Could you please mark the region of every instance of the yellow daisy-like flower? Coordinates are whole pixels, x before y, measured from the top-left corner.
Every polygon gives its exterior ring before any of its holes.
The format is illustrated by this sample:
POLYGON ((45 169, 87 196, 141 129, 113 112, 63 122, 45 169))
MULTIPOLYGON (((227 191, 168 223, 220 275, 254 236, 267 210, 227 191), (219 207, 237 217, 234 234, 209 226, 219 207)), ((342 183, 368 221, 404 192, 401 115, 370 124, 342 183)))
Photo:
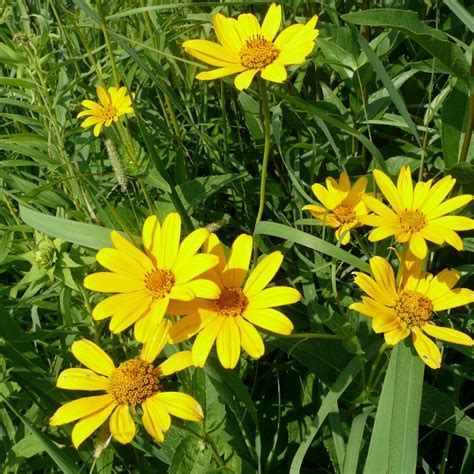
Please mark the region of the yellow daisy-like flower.
POLYGON ((145 428, 152 437, 160 442, 164 442, 164 435, 171 425, 171 415, 184 419, 199 422, 203 417, 203 411, 198 402, 189 395, 179 392, 166 392, 160 383, 160 379, 192 365, 190 351, 177 352, 155 368, 153 362, 168 341, 169 322, 164 320, 154 333, 153 337, 143 348, 139 358, 127 360, 116 367, 111 359, 100 347, 88 340, 76 341, 72 346, 72 353, 86 368, 73 368, 62 371, 57 381, 57 387, 70 390, 105 391, 106 394, 87 397, 71 401, 60 407, 50 419, 50 425, 57 426, 77 421, 72 431, 72 441, 76 448, 109 418, 109 426, 112 437, 123 444, 130 443, 135 435, 137 429, 129 409, 136 415, 138 406, 142 411, 142 421, 145 428))
POLYGON ((362 198, 367 206, 375 214, 362 217, 362 223, 377 227, 369 235, 369 241, 378 241, 393 235, 397 242, 408 243, 409 249, 417 258, 422 259, 427 255, 427 240, 437 244, 447 243, 459 251, 463 249, 463 242, 455 231, 470 230, 474 228, 474 220, 467 217, 449 215, 445 215, 469 203, 472 199, 471 195, 462 195, 445 200, 455 184, 456 180, 450 176, 446 176, 433 185, 433 179, 426 182, 418 182, 413 187, 410 168, 403 166, 400 171, 396 187, 387 175, 377 169, 373 171, 375 181, 392 208, 390 208, 373 197, 366 195, 362 198))
POLYGON ((302 210, 309 210, 315 218, 321 220, 324 224, 336 229, 336 238, 343 244, 347 244, 350 240, 350 230, 361 225, 360 218, 367 215, 368 211, 362 200, 368 180, 364 177, 359 178, 352 188, 347 173, 343 171, 339 178, 339 182, 337 182, 331 177, 326 178, 326 188, 320 184, 313 184, 312 190, 317 199, 322 203, 324 207, 316 205, 305 205, 302 210))
POLYGON ((282 7, 272 3, 261 26, 254 14, 240 14, 237 19, 225 17, 219 13, 213 16, 213 24, 216 36, 221 44, 201 39, 185 41, 182 45, 189 54, 206 63, 219 68, 213 70, 199 73, 196 78, 202 80, 211 80, 234 74, 238 74, 235 80, 235 86, 240 90, 247 89, 258 71, 262 78, 277 83, 283 82, 287 77, 287 72, 285 66, 303 63, 314 47, 315 40, 320 31, 315 28, 318 17, 314 16, 305 24, 295 24, 286 28, 276 37, 281 24, 282 16, 282 7))
POLYGON ((282 252, 276 251, 263 258, 252 272, 248 275, 253 245, 252 237, 248 235, 241 235, 234 241, 228 260, 225 255, 224 249, 215 233, 210 235, 204 250, 219 257, 219 264, 206 275, 219 286, 220 291, 218 297, 212 301, 201 300, 191 303, 189 307, 182 312, 185 316, 172 326, 170 333, 170 339, 174 344, 183 341, 198 333, 192 348, 193 365, 204 367, 210 351, 215 341, 219 359, 223 367, 231 369, 236 366, 240 357, 241 347, 253 358, 260 358, 264 353, 264 346, 262 338, 254 326, 258 326, 278 334, 289 335, 293 329, 293 324, 284 314, 273 308, 299 301, 302 295, 294 288, 282 286, 265 288, 276 274, 283 260, 282 252))
POLYGON ((195 230, 180 243, 181 229, 181 219, 178 213, 169 213, 161 224, 156 216, 147 217, 143 227, 142 240, 146 252, 145 254, 114 230, 111 234, 111 239, 115 248, 100 249, 96 257, 99 263, 112 272, 101 272, 88 275, 84 281, 84 287, 98 292, 117 293, 100 302, 92 311, 93 319, 100 320, 111 316, 110 330, 116 334, 134 324, 135 339, 143 343, 151 336, 167 311, 170 302, 183 301, 192 301, 195 297, 216 298, 219 294, 219 287, 211 280, 196 278, 218 264, 218 258, 213 254, 196 254, 207 238, 210 232, 203 228, 195 230))
POLYGON ((361 302, 351 304, 350 308, 372 318, 372 327, 376 333, 384 333, 386 343, 393 346, 411 334, 415 349, 425 364, 434 369, 441 367, 441 354, 436 344, 425 334, 439 339, 457 344, 473 346, 473 339, 460 331, 435 325, 431 320, 434 312, 445 310, 468 304, 474 301, 474 292, 465 288, 452 289, 460 278, 460 272, 453 270, 444 270, 435 276, 428 273, 410 273, 407 278, 403 279, 401 285, 396 285, 393 269, 387 261, 380 257, 374 257, 370 259, 372 278, 363 273, 356 272, 355 283, 369 296, 363 296, 361 302))
POLYGON ((84 128, 94 125, 93 133, 96 138, 99 134, 103 125, 109 127, 112 123, 117 121, 120 116, 129 113, 133 113, 132 102, 125 87, 117 88, 112 86, 107 90, 99 85, 96 89, 100 103, 89 100, 82 101, 81 105, 88 109, 78 113, 77 118, 88 116, 80 126, 84 128))

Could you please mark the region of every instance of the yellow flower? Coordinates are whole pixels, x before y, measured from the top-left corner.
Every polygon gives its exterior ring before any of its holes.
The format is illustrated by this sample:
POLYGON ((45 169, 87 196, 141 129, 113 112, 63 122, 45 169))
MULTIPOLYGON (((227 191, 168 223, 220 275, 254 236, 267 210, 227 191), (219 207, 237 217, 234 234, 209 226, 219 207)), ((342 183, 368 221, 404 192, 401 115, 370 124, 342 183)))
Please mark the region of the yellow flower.
POLYGON ((82 101, 81 105, 88 109, 78 113, 77 118, 85 116, 89 117, 80 125, 84 128, 94 125, 94 136, 98 136, 103 125, 109 127, 112 123, 117 121, 120 116, 129 113, 133 113, 132 103, 130 98, 127 93, 127 89, 124 87, 119 88, 111 87, 107 90, 99 85, 96 89, 100 103, 89 100, 82 101))
POLYGON ((278 334, 289 335, 293 329, 293 324, 284 314, 273 308, 299 301, 301 297, 300 293, 293 288, 281 286, 265 288, 278 271, 283 259, 282 253, 276 251, 262 259, 253 271, 248 275, 253 243, 252 237, 248 235, 240 235, 233 243, 229 258, 226 259, 224 248, 215 234, 210 234, 205 250, 219 257, 219 264, 207 274, 220 288, 219 296, 213 301, 200 300, 189 304, 190 308, 182 312, 185 316, 172 326, 170 333, 170 339, 174 344, 183 341, 198 333, 192 348, 192 356, 193 364, 200 367, 204 366, 212 346, 216 343, 219 360, 224 368, 234 368, 239 360, 241 346, 251 357, 258 358, 264 354, 264 345, 260 335, 254 326, 258 326, 278 334))
POLYGON ((457 344, 472 346, 474 341, 467 335, 457 330, 437 326, 431 320, 434 312, 440 311, 464 305, 474 301, 474 292, 468 289, 462 288, 453 289, 460 277, 460 272, 453 270, 444 270, 435 276, 428 273, 410 273, 397 288, 393 270, 386 260, 380 257, 374 257, 370 259, 372 278, 363 273, 356 272, 355 283, 369 296, 362 296, 362 302, 353 303, 350 308, 372 318, 372 327, 376 333, 384 333, 386 343, 393 346, 411 334, 415 349, 425 364, 434 369, 441 367, 441 353, 436 345, 426 334, 439 339, 457 344))
POLYGON ((314 194, 324 207, 316 205, 305 205, 302 210, 309 210, 317 219, 321 220, 324 224, 336 229, 336 238, 343 244, 347 244, 350 240, 350 230, 361 225, 360 217, 367 215, 368 211, 361 199, 364 194, 367 183, 367 179, 364 177, 359 178, 352 188, 347 173, 345 171, 340 175, 338 184, 331 176, 326 179, 326 188, 317 183, 312 186, 312 190, 314 194))
POLYGON ((170 428, 171 420, 170 415, 193 421, 201 421, 204 413, 198 402, 188 395, 180 392, 165 392, 160 382, 160 378, 174 373, 192 365, 190 351, 177 352, 155 368, 153 362, 168 341, 169 321, 162 321, 151 339, 143 348, 139 358, 127 360, 116 367, 111 359, 104 351, 91 341, 85 340, 73 342, 72 353, 86 368, 73 368, 62 371, 57 382, 57 387, 70 390, 105 391, 106 394, 87 397, 70 401, 59 408, 50 419, 50 425, 55 426, 77 421, 72 431, 72 441, 76 448, 110 417, 109 426, 112 437, 123 444, 130 443, 135 435, 136 427, 130 411, 137 415, 137 407, 141 407, 143 425, 150 435, 159 442, 164 441, 164 433, 170 428))
POLYGON ((94 319, 99 320, 112 316, 109 329, 116 334, 134 324, 134 334, 137 341, 144 342, 153 333, 167 311, 170 301, 192 301, 195 297, 216 298, 220 292, 218 286, 210 280, 196 278, 217 264, 219 259, 214 255, 196 254, 209 235, 208 231, 203 228, 195 230, 180 243, 181 229, 181 220, 178 213, 169 213, 161 226, 156 216, 147 217, 143 227, 142 240, 146 253, 142 252, 117 232, 112 231, 111 238, 114 248, 101 249, 96 256, 99 263, 112 272, 101 272, 88 275, 84 281, 84 287, 99 292, 118 293, 100 302, 93 310, 92 315, 94 319))
POLYGON ((474 228, 474 221, 468 217, 445 215, 467 204, 472 200, 472 195, 462 195, 445 200, 457 180, 450 176, 446 176, 433 185, 433 179, 426 182, 419 182, 413 187, 410 168, 403 166, 400 171, 396 187, 389 177, 379 170, 374 170, 373 174, 376 182, 392 209, 373 197, 365 195, 363 199, 368 208, 376 214, 361 218, 363 223, 376 227, 369 235, 369 241, 379 241, 394 234, 396 242, 407 243, 412 253, 419 259, 425 258, 427 251, 426 240, 438 244, 447 243, 459 251, 463 249, 462 241, 455 231, 470 230, 474 228))
POLYGON ((235 86, 240 90, 247 89, 258 71, 262 78, 273 82, 282 83, 287 77, 285 66, 303 63, 314 47, 315 40, 319 33, 315 28, 318 17, 314 16, 305 24, 294 24, 285 29, 276 37, 282 18, 281 6, 272 4, 269 9, 261 26, 253 14, 240 14, 237 20, 233 18, 227 18, 218 13, 213 18, 213 24, 216 36, 221 44, 214 43, 206 40, 191 40, 184 42, 183 46, 187 52, 198 59, 218 68, 213 70, 199 73, 196 78, 202 80, 211 80, 234 74, 238 74, 235 80, 235 86))

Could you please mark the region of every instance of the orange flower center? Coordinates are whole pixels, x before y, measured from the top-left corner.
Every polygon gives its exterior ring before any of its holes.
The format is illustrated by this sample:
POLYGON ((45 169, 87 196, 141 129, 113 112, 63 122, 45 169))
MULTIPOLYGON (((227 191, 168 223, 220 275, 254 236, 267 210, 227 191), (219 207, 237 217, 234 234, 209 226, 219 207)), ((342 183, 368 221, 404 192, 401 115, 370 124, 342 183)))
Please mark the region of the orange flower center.
POLYGON ((340 224, 348 224, 354 222, 356 219, 356 215, 353 208, 349 206, 344 204, 341 204, 335 208, 332 212, 340 224))
POLYGON ((274 45, 272 42, 268 41, 259 35, 246 41, 246 43, 242 48, 240 52, 240 60, 242 65, 249 69, 262 69, 273 62, 278 56, 280 52, 274 45))
POLYGON ((223 316, 234 317, 241 315, 245 310, 248 304, 248 299, 240 288, 226 287, 222 291, 219 298, 215 301, 215 305, 216 311, 219 315, 223 316))
POLYGON ((161 298, 168 294, 171 290, 175 282, 175 278, 173 273, 169 270, 155 269, 148 272, 145 276, 145 286, 147 290, 151 293, 153 297, 157 298, 161 298))
POLYGON ((107 391, 115 400, 119 404, 126 404, 134 407, 142 403, 159 390, 155 368, 148 362, 137 359, 133 359, 121 363, 118 368, 113 371, 109 378, 107 391))
POLYGON ((411 233, 419 232, 421 230, 426 227, 426 219, 424 214, 418 210, 409 210, 405 209, 399 216, 399 220, 400 224, 404 231, 411 233))
POLYGON ((112 120, 114 120, 117 116, 117 109, 111 104, 107 104, 109 105, 104 106, 102 110, 102 114, 105 121, 112 120))
POLYGON ((397 316, 410 327, 421 327, 427 323, 425 322, 430 321, 433 310, 433 304, 431 300, 417 291, 404 290, 397 300, 394 307, 397 316))

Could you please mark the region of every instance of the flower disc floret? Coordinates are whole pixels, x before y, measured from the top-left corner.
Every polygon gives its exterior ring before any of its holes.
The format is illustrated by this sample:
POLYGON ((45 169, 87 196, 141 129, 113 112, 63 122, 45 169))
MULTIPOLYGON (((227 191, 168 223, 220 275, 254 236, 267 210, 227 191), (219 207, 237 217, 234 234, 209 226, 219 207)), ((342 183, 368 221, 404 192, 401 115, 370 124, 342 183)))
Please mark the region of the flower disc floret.
POLYGON ((126 361, 120 364, 118 368, 113 371, 109 378, 107 390, 112 396, 118 404, 124 404, 134 407, 142 403, 158 391, 159 387, 154 367, 151 363, 137 359, 126 361))
POLYGON ((279 50, 275 47, 273 43, 260 36, 256 36, 258 37, 247 40, 240 52, 240 60, 242 65, 249 69, 262 69, 273 62, 279 56, 279 50))
POLYGON ((356 219, 356 214, 354 211, 353 207, 343 204, 341 204, 334 209, 333 212, 336 219, 340 224, 348 224, 353 223, 356 219))
POLYGON ((409 328, 416 327, 422 327, 425 323, 431 319, 433 308, 433 304, 430 299, 418 292, 406 290, 407 291, 403 291, 395 303, 394 308, 397 315, 409 328))
POLYGON ((153 297, 158 298, 162 298, 166 295, 170 293, 174 285, 176 280, 172 271, 168 270, 158 269, 153 269, 145 274, 145 287, 150 293, 153 297))
POLYGON ((219 297, 215 302, 216 312, 221 316, 234 317, 242 315, 248 305, 248 300, 247 298, 240 288, 232 288, 224 287, 219 297))

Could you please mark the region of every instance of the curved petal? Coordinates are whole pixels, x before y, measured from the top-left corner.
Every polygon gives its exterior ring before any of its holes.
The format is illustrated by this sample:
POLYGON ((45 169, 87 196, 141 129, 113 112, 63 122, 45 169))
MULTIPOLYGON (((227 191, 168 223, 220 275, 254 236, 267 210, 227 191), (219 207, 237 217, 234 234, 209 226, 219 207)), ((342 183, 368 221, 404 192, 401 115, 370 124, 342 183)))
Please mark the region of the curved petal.
POLYGON ((437 369, 441 367, 441 354, 438 348, 434 342, 423 334, 423 332, 418 328, 412 328, 412 337, 414 346, 416 351, 420 357, 426 365, 433 369, 437 369))
POLYGON ((383 305, 383 304, 371 298, 363 296, 361 302, 352 303, 349 307, 351 309, 357 311, 366 316, 375 318, 380 316, 385 317, 391 317, 395 319, 397 317, 394 309, 383 305))
POLYGON ((192 348, 192 357, 194 366, 204 367, 210 351, 224 323, 224 318, 220 317, 216 317, 198 334, 192 348))
MULTIPOLYGON (((386 225, 394 225, 399 224, 399 219, 397 215, 388 207, 379 200, 369 195, 365 194, 362 198, 365 205, 373 212, 374 212, 385 219, 382 222, 386 225)), ((369 219, 366 219, 372 216, 367 216, 364 222, 369 225, 373 225, 369 219)), ((374 221, 374 225, 377 225, 378 221, 374 221)))
POLYGON ((64 404, 57 410, 49 420, 49 424, 52 426, 57 426, 65 424, 90 415, 105 408, 111 403, 115 403, 113 398, 108 394, 102 395, 80 398, 64 404))
POLYGON ((184 42, 182 46, 183 46, 186 52, 198 59, 208 64, 219 67, 225 67, 234 64, 240 64, 240 59, 238 55, 232 53, 232 51, 218 44, 205 40, 198 39, 194 40, 189 40, 184 42))
POLYGON ((168 295, 166 297, 154 300, 148 312, 142 316, 139 320, 136 321, 134 328, 134 335, 136 340, 140 342, 146 342, 154 333, 159 326, 166 312, 169 301, 168 295))
POLYGON ((253 358, 257 359, 264 355, 265 351, 264 344, 262 338, 258 332, 253 325, 249 323, 244 319, 240 316, 236 316, 235 320, 240 331, 240 340, 242 348, 253 358))
POLYGON ((140 358, 145 361, 151 363, 156 359, 163 349, 166 344, 169 340, 169 331, 171 326, 171 322, 167 320, 162 320, 151 333, 151 337, 148 338, 141 351, 140 358))
POLYGON ((398 298, 398 294, 396 289, 395 278, 393 270, 390 264, 384 259, 380 257, 374 257, 370 259, 370 264, 371 272, 381 291, 386 293, 385 294, 394 304, 396 299, 398 298))
POLYGON ((223 46, 234 54, 234 55, 239 56, 240 51, 242 47, 242 42, 239 34, 237 30, 236 30, 232 21, 228 21, 228 19, 218 12, 212 19, 215 33, 219 41, 223 46))
POLYGON ((206 317, 205 317, 196 311, 184 317, 174 324, 170 330, 170 341, 175 344, 185 341, 206 327, 216 316, 216 314, 212 314, 206 317))
POLYGON ((472 200, 472 196, 465 194, 449 199, 427 213, 426 216, 428 220, 432 220, 445 215, 468 204, 472 200))
POLYGON ((434 299, 433 302, 433 307, 434 311, 440 311, 466 305, 474 302, 474 293, 472 290, 465 288, 458 288, 451 291, 442 298, 434 299))
POLYGON ((260 26, 256 17, 252 14, 245 13, 239 15, 237 21, 238 21, 238 25, 240 32, 242 38, 249 39, 258 37, 261 33, 260 26))
POLYGON ((413 193, 414 195, 413 185, 410 168, 403 165, 400 170, 398 178, 397 183, 398 194, 402 205, 402 208, 407 209, 411 209, 413 202, 413 193))
POLYGON ((411 252, 419 259, 424 259, 428 252, 428 248, 426 242, 421 233, 417 232, 412 235, 409 241, 409 247, 411 252))
POLYGON ((169 294, 169 298, 173 300, 177 300, 181 301, 188 302, 192 301, 196 296, 194 292, 188 282, 183 284, 173 286, 169 294))
POLYGON ((141 265, 130 256, 118 250, 110 248, 106 248, 99 250, 96 256, 97 261, 105 268, 113 272, 137 279, 144 279, 146 273, 141 265))
POLYGON ((109 325, 109 329, 114 333, 119 333, 125 330, 144 316, 144 314, 148 313, 153 305, 155 300, 148 296, 141 299, 136 299, 134 305, 126 304, 116 310, 111 319, 109 325))
POLYGON ((185 393, 177 392, 160 392, 155 395, 152 398, 161 403, 165 406, 167 411, 172 415, 183 419, 197 422, 201 421, 204 415, 200 404, 193 398, 185 393))
POLYGON ((93 135, 96 137, 98 137, 100 133, 101 129, 105 122, 103 121, 101 121, 95 125, 93 131, 93 135))
POLYGON ((106 106, 110 104, 110 98, 108 93, 103 87, 99 86, 96 87, 96 92, 99 99, 102 105, 102 106, 106 106))
POLYGON ((456 330, 450 328, 440 327, 433 324, 425 324, 422 328, 422 330, 431 336, 444 341, 467 346, 472 346, 474 343, 473 339, 468 335, 456 330))
POLYGON ((110 431, 114 439, 123 444, 127 444, 131 442, 135 435, 136 431, 136 427, 130 412, 128 405, 119 405, 114 411, 111 416, 109 422, 110 431))
POLYGON ((465 231, 474 229, 474 219, 469 218, 464 216, 443 216, 430 221, 430 225, 441 227, 455 231, 465 231))
POLYGON ((250 235, 242 234, 236 238, 231 248, 230 255, 228 259, 227 264, 222 274, 222 280, 224 285, 229 287, 240 288, 247 274, 252 254, 253 244, 253 240, 250 235))
POLYGON ((390 331, 384 333, 384 337, 386 342, 388 345, 393 346, 400 342, 400 341, 404 339, 410 334, 410 330, 407 328, 403 328, 399 326, 399 327, 396 328, 390 331))
POLYGON ((66 369, 60 373, 56 385, 59 388, 71 390, 79 390, 94 391, 107 390, 108 384, 108 378, 99 375, 89 369, 77 368, 72 368, 70 369, 66 369))
POLYGON ((161 237, 161 225, 156 215, 154 215, 147 217, 144 223, 142 231, 142 242, 148 256, 152 261, 153 264, 156 265, 156 259, 154 255, 158 250, 157 250, 160 245, 161 237))
POLYGON ((216 256, 218 259, 218 263, 214 269, 215 269, 218 274, 222 273, 227 263, 227 260, 223 245, 222 244, 216 234, 210 233, 207 241, 205 242, 204 249, 205 252, 216 256))
POLYGON ((394 306, 394 300, 390 296, 385 294, 378 284, 371 278, 367 275, 359 272, 355 272, 355 277, 354 282, 369 296, 373 299, 387 306, 394 306))
POLYGON ((237 75, 234 81, 234 83, 237 89, 241 91, 249 88, 252 81, 254 77, 258 70, 256 69, 250 69, 244 71, 237 75))
POLYGON ((167 215, 162 225, 161 232, 161 237, 159 245, 154 250, 154 255, 156 259, 158 268, 163 269, 171 269, 176 261, 180 244, 181 232, 181 218, 178 213, 172 212, 167 215))
POLYGON ((262 259, 250 274, 246 282, 243 290, 245 294, 249 299, 262 291, 274 277, 279 269, 283 260, 283 256, 281 252, 275 251, 262 259))
POLYGON ((110 235, 111 240, 115 248, 121 252, 126 254, 140 264, 144 271, 147 272, 154 268, 153 263, 149 257, 116 231, 112 231, 110 235))
POLYGON ((393 226, 384 226, 382 227, 378 227, 370 232, 370 236, 369 240, 372 242, 376 242, 382 240, 386 238, 394 235, 399 231, 399 227, 393 226))
POLYGON ((294 327, 289 318, 279 311, 268 308, 269 309, 253 310, 248 309, 243 313, 243 317, 249 321, 249 322, 262 328, 278 334, 289 335, 293 331, 294 327))
POLYGON ((265 67, 261 72, 261 77, 266 80, 277 83, 283 83, 287 78, 287 71, 284 65, 280 64, 277 62, 273 62, 265 67))
POLYGON ((78 361, 84 365, 89 369, 99 374, 108 376, 115 370, 115 366, 112 360, 101 348, 91 341, 85 339, 78 341, 76 341, 72 344, 71 351, 78 361))
POLYGON ((170 356, 161 364, 158 367, 161 376, 166 376, 170 375, 187 368, 193 366, 191 351, 181 351, 170 356))
POLYGON ((72 431, 72 439, 74 447, 77 449, 84 440, 88 437, 100 426, 105 422, 112 412, 117 406, 116 402, 112 402, 111 404, 100 410, 82 419, 76 423, 72 431))
POLYGON ((223 367, 227 369, 233 369, 238 363, 240 356, 240 332, 235 322, 233 317, 225 317, 223 325, 217 336, 217 342, 216 346, 219 359, 223 367))
POLYGON ((311 186, 312 191, 316 198, 326 209, 331 210, 338 206, 340 204, 330 192, 325 187, 318 183, 316 183, 311 186))
POLYGON ((184 284, 213 268, 218 264, 218 257, 214 255, 205 253, 201 254, 198 254, 188 258, 187 260, 181 260, 173 269, 176 281, 175 280, 176 285, 184 284))
POLYGON ((156 399, 156 395, 148 398, 142 403, 143 415, 142 419, 146 430, 151 436, 159 442, 164 442, 164 433, 169 430, 171 423, 171 418, 168 412, 162 403, 156 399))
POLYGON ((383 333, 391 331, 399 327, 398 319, 391 316, 377 316, 372 319, 372 327, 375 333, 383 333))
POLYGON ((295 303, 301 300, 301 294, 295 288, 280 286, 263 289, 261 292, 250 298, 248 309, 259 309, 276 307, 295 303))
POLYGON ((274 3, 270 5, 261 27, 261 34, 265 39, 269 41, 273 41, 280 27, 282 18, 282 13, 281 6, 274 3))
POLYGON ((188 261, 188 259, 194 256, 204 244, 209 235, 209 231, 205 228, 198 228, 185 237, 181 243, 176 260, 174 267, 179 267, 181 261, 186 262, 188 261))
POLYGON ((145 284, 143 279, 136 279, 124 275, 106 272, 98 272, 86 276, 84 280, 84 286, 89 289, 97 292, 118 293, 126 293, 138 291, 145 288, 145 284))
POLYGON ((150 305, 152 301, 152 297, 150 296, 149 292, 145 290, 131 293, 121 293, 110 296, 98 303, 94 308, 92 312, 92 317, 96 320, 101 320, 111 316, 118 312, 120 313, 133 311, 139 303, 147 300, 147 304, 150 305))
MULTIPOLYGON (((399 192, 397 188, 389 177, 380 170, 373 170, 373 175, 375 180, 377 184, 384 196, 398 215, 404 210, 402 201, 399 192)), ((374 198, 364 202, 367 202, 373 203, 373 199, 374 200, 378 201, 374 198)))
POLYGON ((219 286, 211 280, 201 279, 197 279, 186 283, 185 286, 193 292, 196 298, 201 298, 213 300, 217 299, 219 297, 221 290, 219 286))

